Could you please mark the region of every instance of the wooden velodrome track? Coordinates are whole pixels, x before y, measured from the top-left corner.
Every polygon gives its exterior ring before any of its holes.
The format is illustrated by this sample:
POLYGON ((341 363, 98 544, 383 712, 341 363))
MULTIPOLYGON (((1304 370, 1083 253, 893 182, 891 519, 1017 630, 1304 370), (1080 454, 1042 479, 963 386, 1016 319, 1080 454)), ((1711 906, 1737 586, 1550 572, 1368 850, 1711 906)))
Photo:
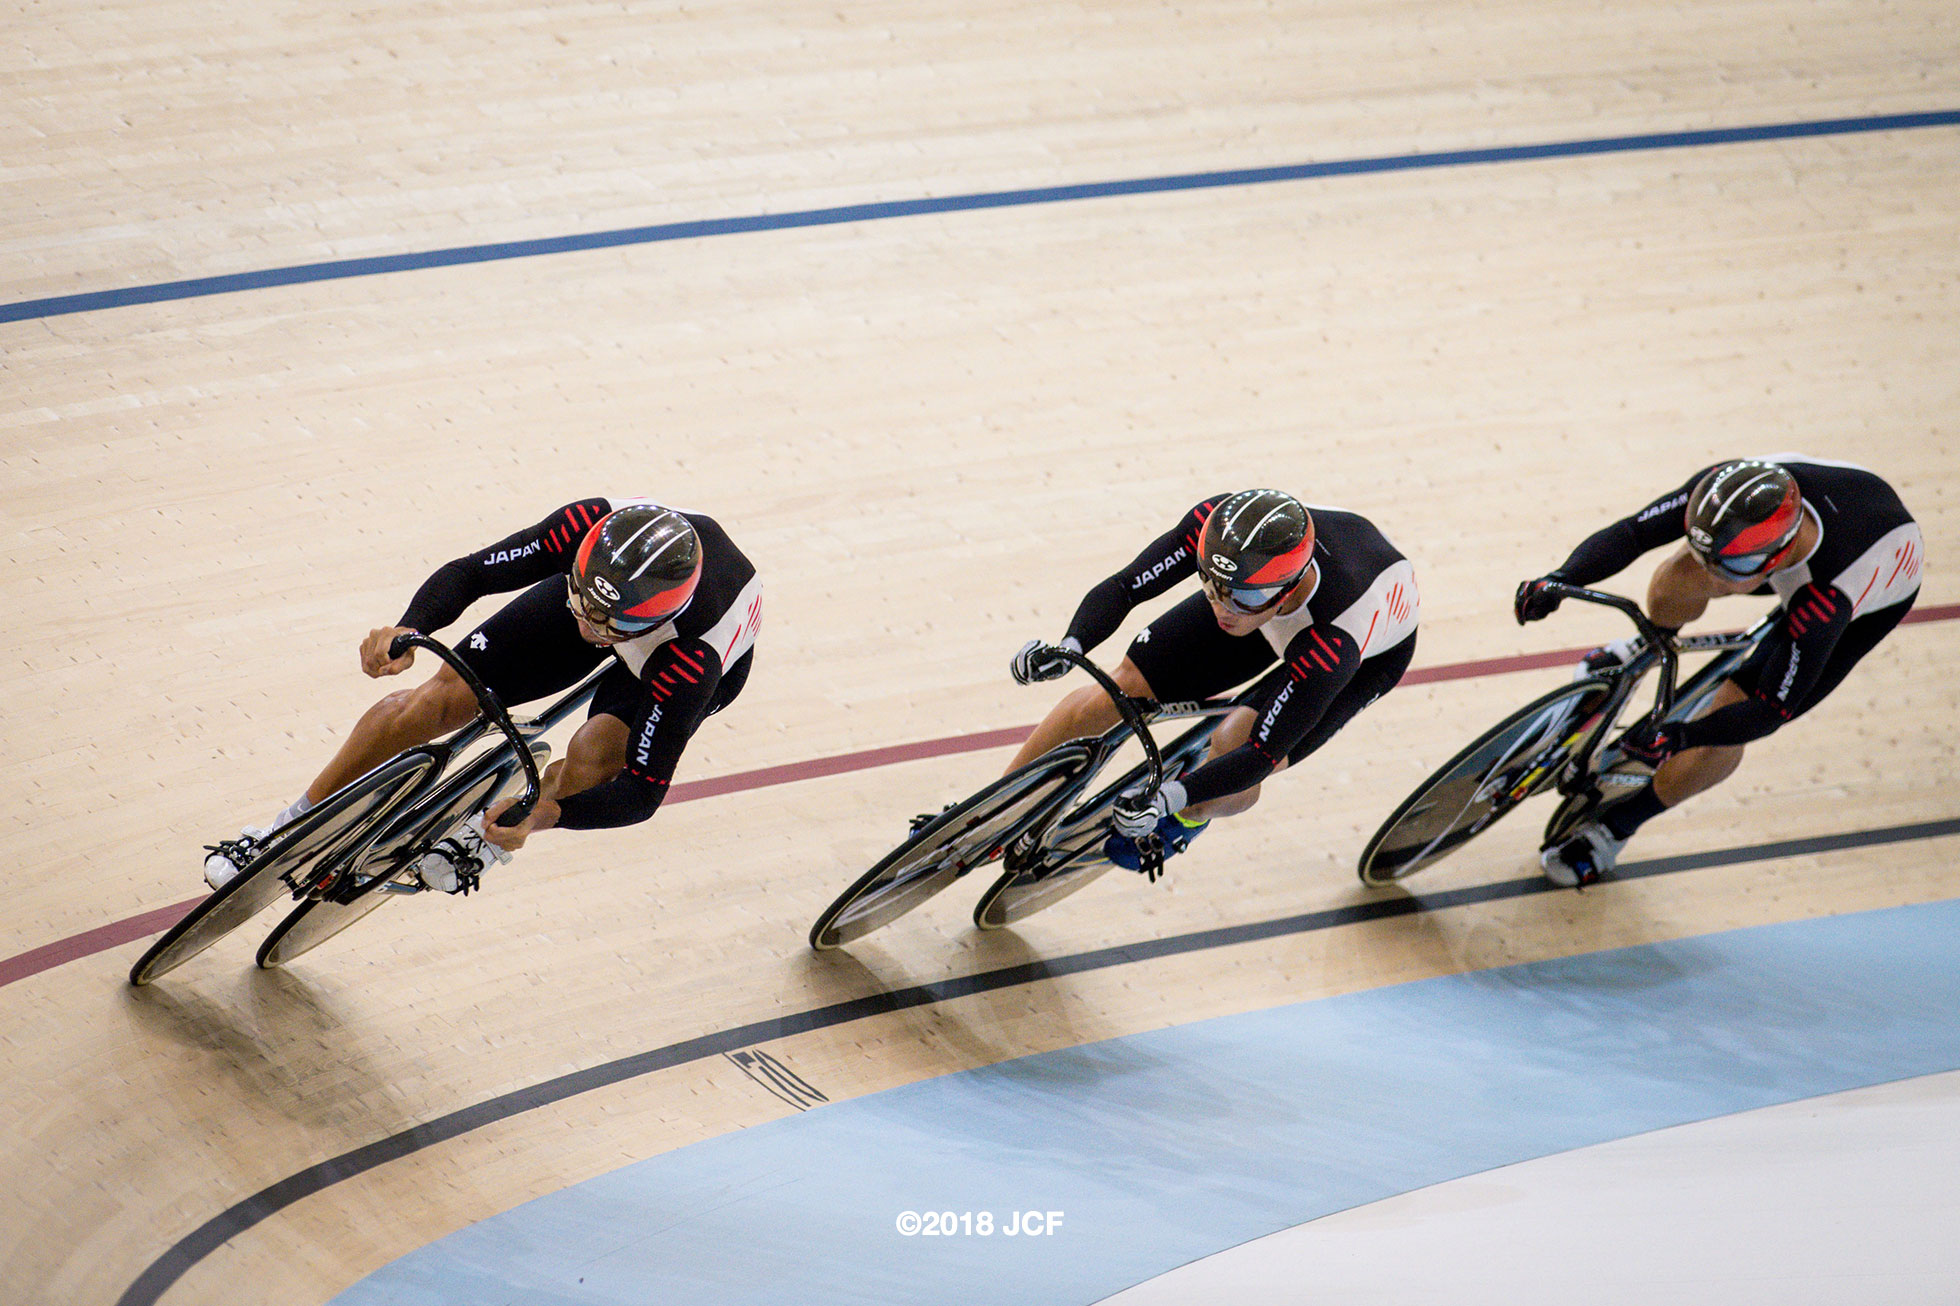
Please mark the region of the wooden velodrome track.
POLYGON ((792 1111, 721 1053, 760 1047, 833 1100, 1033 1051, 1450 971, 1959 894, 1952 839, 1909 831, 1837 848, 1826 837, 1950 821, 1956 814, 1960 388, 1951 359, 1960 324, 1960 23, 1949 0, 1889 4, 1173 5, 866 4, 236 6, 8 4, 0 102, 8 222, 0 241, 0 500, 6 540, 4 959, 0 1295, 13 1303, 319 1301, 431 1238, 593 1174, 792 1111), (1786 449, 1863 462, 1893 478, 1927 530, 1922 609, 1821 710, 1753 754, 1734 782, 1646 831, 1629 856, 1690 861, 1580 895, 1530 892, 1531 813, 1411 885, 1436 911, 1323 918, 1235 943, 1098 951, 1371 903, 1351 872, 1363 838, 1428 767, 1562 671, 1463 675, 1404 686, 1151 886, 1114 876, 1014 933, 976 935, 965 886, 842 955, 806 951, 812 916, 922 811, 975 786, 1010 755, 971 737, 1035 721, 1056 691, 1014 687, 1005 662, 1025 638, 1058 636, 1081 592, 1206 492, 1267 483, 1373 515, 1419 567, 1422 669, 1581 646, 1615 631, 1598 613, 1515 628, 1507 596, 1586 533, 1716 456, 1786 449), (137 949, 199 890, 198 848, 289 801, 374 693, 353 652, 437 563, 589 493, 647 493, 717 515, 765 572, 768 605, 752 683, 694 742, 680 779, 748 776, 628 831, 541 836, 478 897, 396 905, 284 973, 250 969, 255 927, 141 993, 122 983, 137 949), (1211 177, 1183 188, 861 210, 736 230, 645 227, 1348 160, 1400 160, 1343 175, 1211 177), (821 774, 815 760, 931 741, 936 755, 821 774), (1085 953, 1092 959, 919 995, 907 989, 1085 953), (1826 842, 1709 865, 1705 853, 1813 838, 1826 842), (565 252, 481 247, 625 231, 565 252), (229 278, 330 264, 258 289, 229 278), (1600 152, 1513 148, 1633 137, 1600 152), (1673 135, 1845 121, 1781 134, 1673 135))

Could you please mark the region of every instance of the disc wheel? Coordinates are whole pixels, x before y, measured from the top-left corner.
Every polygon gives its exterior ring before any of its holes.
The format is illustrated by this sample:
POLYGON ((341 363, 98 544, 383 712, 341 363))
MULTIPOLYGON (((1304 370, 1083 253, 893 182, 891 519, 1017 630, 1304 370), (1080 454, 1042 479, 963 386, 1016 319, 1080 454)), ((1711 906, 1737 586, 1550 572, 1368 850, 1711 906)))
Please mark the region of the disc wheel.
POLYGON ((859 938, 909 912, 971 870, 1001 857, 1008 843, 1042 816, 1045 805, 1078 779, 1089 760, 1088 746, 1070 743, 1053 750, 942 813, 870 869, 828 907, 811 928, 810 946, 826 951, 859 938))
POLYGON ((275 833, 259 856, 231 882, 212 893, 158 939, 131 968, 129 983, 142 986, 174 969, 214 944, 297 886, 306 886, 371 835, 387 814, 415 796, 439 762, 429 751, 417 749, 399 755, 355 780, 275 833))
POLYGON ((1432 865, 1489 827, 1522 801, 1554 783, 1574 753, 1610 706, 1613 698, 1612 682, 1590 678, 1550 692, 1502 720, 1457 754, 1405 799, 1364 848, 1357 870, 1362 881, 1371 886, 1384 886, 1432 865))

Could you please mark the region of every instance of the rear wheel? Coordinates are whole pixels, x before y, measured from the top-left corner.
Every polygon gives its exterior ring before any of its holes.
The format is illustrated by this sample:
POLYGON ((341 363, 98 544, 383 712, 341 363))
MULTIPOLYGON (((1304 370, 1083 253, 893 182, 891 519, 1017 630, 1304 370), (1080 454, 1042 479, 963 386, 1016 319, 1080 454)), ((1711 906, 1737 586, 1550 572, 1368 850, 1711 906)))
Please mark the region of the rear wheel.
POLYGON ((1413 792, 1374 835, 1361 855, 1358 872, 1363 883, 1377 887, 1399 880, 1438 861, 1497 821, 1520 802, 1554 783, 1570 759, 1611 706, 1614 695, 1611 681, 1591 678, 1554 690, 1502 720, 1455 756, 1413 792))
POLYGON ((438 765, 438 757, 426 749, 407 751, 363 775, 275 833, 260 854, 232 881, 214 892, 156 941, 131 968, 130 984, 142 986, 181 965, 285 895, 313 884, 367 840, 390 813, 413 798, 438 765))
POLYGON ((1087 744, 1064 744, 945 811, 869 870, 831 904, 813 925, 809 938, 813 949, 827 950, 855 940, 910 911, 972 869, 1001 857, 1008 843, 1043 817, 1047 805, 1081 777, 1091 755, 1087 744))

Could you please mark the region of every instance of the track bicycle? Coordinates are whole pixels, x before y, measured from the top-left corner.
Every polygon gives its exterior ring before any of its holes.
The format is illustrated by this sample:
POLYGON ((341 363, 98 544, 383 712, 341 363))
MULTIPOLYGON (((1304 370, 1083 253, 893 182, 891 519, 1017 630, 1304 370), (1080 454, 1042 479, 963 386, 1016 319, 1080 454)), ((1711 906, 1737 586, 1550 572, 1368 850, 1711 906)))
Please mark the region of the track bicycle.
MULTIPOLYGON (((1122 720, 1099 737, 1067 741, 934 816, 917 821, 910 836, 851 885, 818 917, 809 934, 810 945, 821 952, 854 941, 902 916, 975 869, 1001 859, 1004 873, 980 898, 972 917, 983 931, 1010 926, 1080 890, 1112 866, 1102 849, 1111 832, 1111 808, 1122 794, 1137 787, 1152 791, 1164 778, 1184 775, 1203 759, 1212 734, 1241 700, 1228 698, 1162 703, 1125 694, 1101 667, 1065 648, 1048 650, 1086 671, 1114 701, 1122 720), (1121 745, 1133 735, 1144 749, 1145 759, 1091 794, 1091 787, 1121 745), (1192 719, 1196 723, 1161 749, 1150 732, 1151 723, 1192 719)), ((1162 870, 1162 850, 1154 834, 1139 842, 1140 861, 1152 881, 1162 870)))
POLYGON ((446 738, 402 752, 354 780, 269 836, 266 846, 231 882, 216 890, 155 942, 131 968, 130 984, 142 986, 188 961, 288 894, 299 904, 274 928, 257 953, 261 968, 281 966, 344 930, 394 898, 426 891, 413 866, 436 844, 503 795, 521 774, 526 792, 501 818, 502 827, 522 823, 539 797, 539 769, 551 751, 539 736, 591 699, 608 667, 603 665, 536 717, 514 722, 497 697, 453 651, 429 637, 409 632, 396 638, 388 653, 395 659, 412 647, 426 648, 455 670, 479 700, 479 716, 446 738))
POLYGON ((1627 662, 1586 671, 1572 683, 1541 696, 1493 726, 1438 769, 1401 803, 1365 846, 1357 870, 1364 884, 1378 887, 1398 881, 1441 860, 1534 795, 1553 789, 1563 797, 1545 827, 1540 849, 1555 846, 1618 791, 1631 791, 1646 783, 1654 769, 1626 755, 1617 745, 1625 730, 1607 740, 1643 678, 1659 669, 1654 707, 1635 722, 1686 721, 1700 715, 1717 690, 1774 627, 1778 613, 1772 612, 1746 631, 1669 638, 1632 600, 1576 586, 1555 584, 1546 588, 1559 596, 1614 608, 1629 617, 1639 631, 1627 662), (1717 655, 1677 688, 1678 658, 1681 653, 1717 655))

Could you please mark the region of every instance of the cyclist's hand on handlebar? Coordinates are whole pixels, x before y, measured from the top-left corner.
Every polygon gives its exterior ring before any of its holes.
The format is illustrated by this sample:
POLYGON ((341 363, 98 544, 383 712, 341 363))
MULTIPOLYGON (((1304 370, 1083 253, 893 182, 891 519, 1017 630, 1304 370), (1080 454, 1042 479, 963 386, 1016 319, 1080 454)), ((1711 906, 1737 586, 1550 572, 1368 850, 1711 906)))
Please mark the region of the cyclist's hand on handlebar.
POLYGON ((399 658, 389 658, 389 648, 395 638, 406 633, 415 633, 409 627, 392 626, 372 630, 361 645, 360 654, 362 669, 370 678, 395 675, 409 669, 413 662, 416 650, 410 648, 399 658))
POLYGON ((486 810, 483 825, 483 833, 486 840, 508 851, 515 851, 523 846, 529 835, 555 826, 559 813, 558 803, 542 797, 530 815, 514 827, 505 827, 498 824, 504 812, 516 802, 517 798, 507 798, 499 801, 486 810))
POLYGON ((1146 793, 1140 789, 1130 791, 1119 797, 1112 806, 1112 827, 1118 833, 1133 839, 1140 838, 1154 831, 1160 819, 1177 811, 1187 804, 1183 785, 1175 780, 1164 782, 1152 792, 1146 793))
POLYGON ((1657 767, 1669 757, 1685 748, 1682 723, 1667 721, 1656 724, 1650 719, 1637 723, 1626 732, 1618 742, 1621 751, 1638 762, 1657 767))
MULTIPOLYGON (((1072 664, 1058 654, 1054 648, 1037 639, 1029 641, 1011 660, 1010 670, 1015 682, 1024 685, 1058 678, 1067 673, 1072 664)), ((1079 643, 1069 636, 1063 640, 1059 647, 1078 654, 1082 651, 1079 643)))
POLYGON ((1542 577, 1526 580, 1518 586, 1514 600, 1514 614, 1519 625, 1541 620, 1555 612, 1563 600, 1563 596, 1551 591, 1548 586, 1555 583, 1566 583, 1564 577, 1555 571, 1542 577))

